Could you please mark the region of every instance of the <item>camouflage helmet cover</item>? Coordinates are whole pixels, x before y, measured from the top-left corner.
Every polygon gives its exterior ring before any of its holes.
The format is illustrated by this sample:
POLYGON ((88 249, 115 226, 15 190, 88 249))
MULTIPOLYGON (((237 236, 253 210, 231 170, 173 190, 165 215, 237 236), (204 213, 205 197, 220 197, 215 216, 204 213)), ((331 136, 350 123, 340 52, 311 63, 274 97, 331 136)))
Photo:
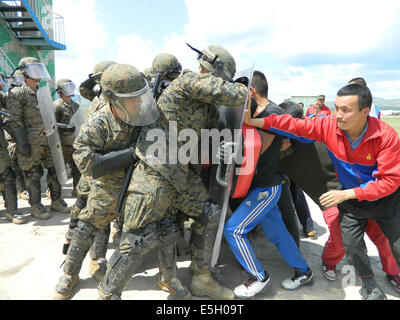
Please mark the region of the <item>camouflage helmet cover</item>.
POLYGON ((158 117, 158 111, 153 97, 147 82, 143 73, 131 65, 121 64, 114 64, 107 68, 104 72, 101 79, 101 85, 103 89, 103 94, 108 103, 119 109, 123 115, 120 119, 130 125, 135 126, 145 126, 155 121, 158 117))
POLYGON ((178 60, 174 55, 167 53, 161 53, 156 56, 153 61, 151 71, 154 74, 160 73, 165 75, 172 74, 178 74, 182 71, 182 67, 178 60))
POLYGON ((56 91, 59 93, 61 93, 66 96, 70 96, 74 95, 75 88, 76 88, 74 83, 69 79, 61 79, 56 82, 56 91))
POLYGON ((100 83, 101 77, 103 73, 106 69, 112 65, 116 64, 116 62, 112 61, 103 61, 97 64, 96 65, 93 70, 93 74, 92 75, 97 83, 100 83))
POLYGON ((39 79, 42 81, 48 81, 52 80, 44 64, 40 62, 37 58, 31 57, 25 57, 20 60, 18 67, 18 69, 23 71, 27 73, 28 77, 34 79, 39 79))
POLYGON ((199 55, 198 59, 200 64, 209 71, 225 79, 232 79, 236 72, 236 65, 235 61, 233 57, 228 50, 219 45, 209 45, 206 49, 202 50, 203 55, 199 55))
POLYGON ((38 63, 40 62, 37 58, 31 57, 25 57, 20 60, 18 65, 21 69, 25 69, 27 65, 34 63, 38 63))
POLYGON ((138 91, 144 88, 147 84, 141 72, 133 66, 124 64, 113 64, 106 69, 103 74, 101 78, 101 84, 104 91, 108 90, 113 92, 122 94, 134 92, 138 91))

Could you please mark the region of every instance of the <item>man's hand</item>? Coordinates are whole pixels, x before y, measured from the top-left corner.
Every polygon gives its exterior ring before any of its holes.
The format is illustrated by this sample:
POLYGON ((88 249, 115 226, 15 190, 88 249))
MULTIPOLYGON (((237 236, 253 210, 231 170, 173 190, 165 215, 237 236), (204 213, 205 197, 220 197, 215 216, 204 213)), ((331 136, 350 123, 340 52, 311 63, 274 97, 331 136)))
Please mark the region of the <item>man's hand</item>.
POLYGON ((357 199, 355 193, 353 189, 349 189, 347 190, 332 190, 324 194, 319 198, 320 202, 324 207, 329 208, 337 205, 347 200, 353 199, 357 199))
POLYGON ((282 141, 282 145, 280 151, 282 152, 286 150, 291 147, 291 144, 290 139, 286 138, 283 138, 282 141))
POLYGON ((237 148, 237 143, 233 142, 228 142, 222 141, 220 144, 216 157, 219 161, 224 163, 225 164, 232 164, 234 160, 236 148, 237 148))

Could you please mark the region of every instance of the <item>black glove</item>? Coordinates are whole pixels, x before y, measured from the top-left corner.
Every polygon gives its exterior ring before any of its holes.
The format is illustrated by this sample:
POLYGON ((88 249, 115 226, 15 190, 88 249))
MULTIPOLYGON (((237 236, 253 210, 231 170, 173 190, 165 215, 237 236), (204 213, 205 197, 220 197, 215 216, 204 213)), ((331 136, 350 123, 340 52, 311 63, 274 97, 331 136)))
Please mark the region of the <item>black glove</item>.
POLYGON ((16 142, 16 149, 17 153, 26 157, 30 156, 31 152, 29 143, 26 135, 25 130, 23 127, 18 127, 13 131, 16 142))
POLYGON ((75 126, 68 124, 57 123, 58 128, 60 132, 74 132, 75 130, 75 126))
POLYGON ((118 151, 108 152, 110 153, 104 154, 96 153, 94 160, 95 164, 94 168, 93 177, 95 179, 109 174, 115 171, 123 169, 129 167, 130 164, 134 163, 137 159, 134 148, 131 145, 129 148, 118 151))
POLYGON ((82 82, 80 86, 83 87, 87 88, 89 90, 93 90, 93 89, 96 85, 97 84, 95 80, 95 79, 92 74, 90 74, 87 80, 86 79, 83 83, 82 82))
POLYGON ((221 162, 225 164, 231 164, 235 160, 235 156, 234 152, 235 152, 237 147, 237 143, 233 142, 228 142, 222 141, 220 144, 218 151, 216 155, 217 159, 221 162))

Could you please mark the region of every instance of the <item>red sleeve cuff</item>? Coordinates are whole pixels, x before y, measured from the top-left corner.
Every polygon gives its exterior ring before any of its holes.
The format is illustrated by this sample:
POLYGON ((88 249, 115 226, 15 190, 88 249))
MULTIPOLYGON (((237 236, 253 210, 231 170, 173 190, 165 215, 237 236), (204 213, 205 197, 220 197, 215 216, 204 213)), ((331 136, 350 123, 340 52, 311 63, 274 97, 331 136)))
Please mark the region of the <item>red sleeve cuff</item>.
POLYGON ((263 129, 266 130, 270 129, 271 125, 270 120, 269 122, 268 117, 265 117, 264 119, 263 117, 264 123, 263 129))

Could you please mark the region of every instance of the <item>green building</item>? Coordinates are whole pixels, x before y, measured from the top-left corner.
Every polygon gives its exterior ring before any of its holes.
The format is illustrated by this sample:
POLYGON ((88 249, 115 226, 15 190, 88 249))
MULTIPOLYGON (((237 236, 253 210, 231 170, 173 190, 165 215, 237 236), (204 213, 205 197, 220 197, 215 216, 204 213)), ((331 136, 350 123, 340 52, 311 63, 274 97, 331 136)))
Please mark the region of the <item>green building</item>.
POLYGON ((300 103, 300 102, 304 104, 304 110, 305 110, 311 106, 316 104, 317 100, 316 102, 318 96, 292 96, 289 100, 296 103, 300 103))
POLYGON ((55 59, 54 50, 66 50, 64 28, 64 18, 53 12, 53 4, 52 0, 24 0, 18 1, 2 0, 0 3, 0 71, 9 76, 15 69, 21 59, 28 56, 35 57, 45 64, 52 79, 50 87, 55 87, 55 59))

